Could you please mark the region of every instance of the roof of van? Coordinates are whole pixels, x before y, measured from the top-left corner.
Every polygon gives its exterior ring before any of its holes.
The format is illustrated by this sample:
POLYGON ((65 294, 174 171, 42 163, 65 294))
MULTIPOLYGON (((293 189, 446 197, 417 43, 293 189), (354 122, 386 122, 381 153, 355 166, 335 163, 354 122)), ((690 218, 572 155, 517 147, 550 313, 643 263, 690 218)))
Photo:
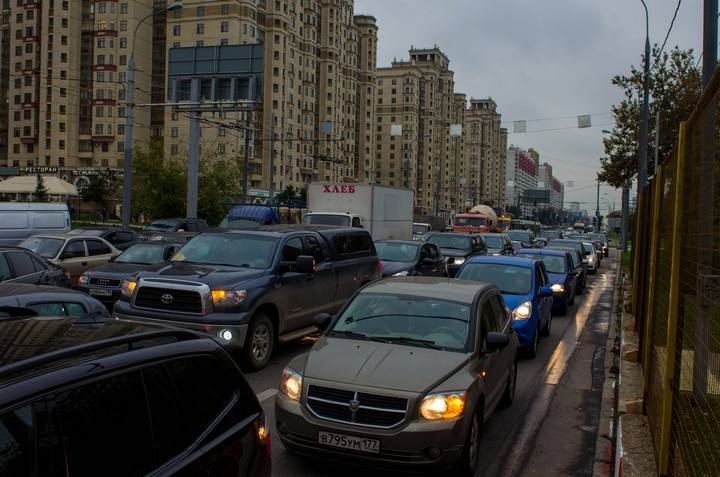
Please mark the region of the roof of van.
POLYGON ((66 203, 52 203, 30 202, 0 202, 0 211, 28 211, 32 210, 47 211, 59 211, 70 212, 66 203))

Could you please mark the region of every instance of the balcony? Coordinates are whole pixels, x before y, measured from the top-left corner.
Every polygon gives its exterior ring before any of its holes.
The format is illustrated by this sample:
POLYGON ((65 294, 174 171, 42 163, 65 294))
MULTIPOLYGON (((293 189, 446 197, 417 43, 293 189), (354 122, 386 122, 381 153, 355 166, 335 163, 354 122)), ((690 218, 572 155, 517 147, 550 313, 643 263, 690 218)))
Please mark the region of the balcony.
POLYGON ((118 31, 113 29, 113 30, 109 29, 105 29, 103 30, 95 30, 93 34, 95 38, 96 37, 109 37, 107 36, 117 37, 118 35, 118 31))
POLYGON ((37 134, 33 134, 35 135, 27 136, 22 136, 21 139, 21 143, 26 144, 37 144, 38 142, 38 138, 37 134))
POLYGON ((27 103, 21 103, 21 109, 25 110, 30 109, 39 110, 39 106, 38 102, 31 102, 27 103))
POLYGON ((115 106, 116 104, 116 100, 114 99, 93 99, 92 101, 92 105, 95 106, 115 106))
POLYGON ((117 71, 117 65, 111 64, 102 64, 98 65, 93 65, 93 71, 97 72, 98 71, 110 71, 114 72, 117 71))
POLYGON ((115 137, 110 135, 92 135, 92 139, 93 143, 108 143, 113 142, 115 141, 115 137))

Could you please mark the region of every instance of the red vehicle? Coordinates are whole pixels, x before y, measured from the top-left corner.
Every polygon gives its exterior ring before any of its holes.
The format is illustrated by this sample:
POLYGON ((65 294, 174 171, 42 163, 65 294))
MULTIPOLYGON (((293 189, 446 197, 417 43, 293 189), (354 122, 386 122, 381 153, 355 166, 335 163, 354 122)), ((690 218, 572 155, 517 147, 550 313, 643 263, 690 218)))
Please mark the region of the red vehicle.
POLYGON ((452 231, 462 233, 479 233, 494 232, 494 226, 492 222, 492 218, 489 215, 471 211, 471 212, 456 214, 453 219, 452 226, 452 231))

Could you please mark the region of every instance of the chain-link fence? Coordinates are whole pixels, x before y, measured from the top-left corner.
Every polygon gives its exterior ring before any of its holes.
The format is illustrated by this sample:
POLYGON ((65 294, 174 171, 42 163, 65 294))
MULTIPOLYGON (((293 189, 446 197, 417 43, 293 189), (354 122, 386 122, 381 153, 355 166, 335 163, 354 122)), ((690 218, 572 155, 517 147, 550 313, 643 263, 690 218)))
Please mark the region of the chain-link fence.
POLYGON ((633 273, 633 307, 637 318, 645 380, 645 407, 650 424, 658 470, 661 475, 720 476, 720 181, 718 99, 720 75, 716 74, 690 120, 682 125, 677 143, 639 199, 633 273))

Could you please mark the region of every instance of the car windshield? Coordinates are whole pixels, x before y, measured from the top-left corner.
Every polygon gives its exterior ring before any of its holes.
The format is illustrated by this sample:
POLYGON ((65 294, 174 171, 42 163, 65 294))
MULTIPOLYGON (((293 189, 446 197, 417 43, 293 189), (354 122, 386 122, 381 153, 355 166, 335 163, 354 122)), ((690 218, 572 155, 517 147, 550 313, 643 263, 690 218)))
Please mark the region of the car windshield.
POLYGON ((531 242, 530 234, 525 231, 514 231, 510 230, 505 233, 511 238, 509 239, 519 241, 529 246, 531 242))
POLYGON ((500 236, 494 236, 486 235, 484 237, 488 248, 495 249, 500 249, 504 248, 504 242, 502 237, 500 236))
POLYGON ((155 221, 146 227, 145 227, 144 231, 164 231, 173 230, 175 226, 179 223, 175 221, 155 221))
POLYGON ((326 225, 339 226, 350 226, 350 216, 337 215, 331 214, 308 214, 303 217, 302 222, 304 224, 326 225))
POLYGON ((156 244, 144 243, 129 248, 119 255, 115 261, 119 263, 148 264, 153 264, 161 262, 165 259, 164 254, 165 246, 161 243, 156 244))
POLYGON ((412 233, 415 234, 424 234, 425 232, 429 230, 429 229, 426 225, 422 224, 422 225, 413 224, 412 229, 412 233))
POLYGON ((427 241, 437 244, 441 248, 463 250, 470 250, 470 237, 467 235, 445 235, 433 234, 427 241))
POLYGON ((545 230, 540 233, 541 238, 542 237, 551 238, 561 238, 560 236, 560 232, 555 230, 545 230))
POLYGON ((532 268, 524 267, 506 264, 484 263, 475 263, 469 262, 464 265, 455 278, 463 279, 495 284, 500 290, 504 294, 525 295, 530 293, 532 282, 532 268))
POLYGON ((567 270, 566 259, 560 256, 552 255, 527 253, 522 251, 515 255, 521 257, 539 260, 543 261, 548 273, 564 274, 567 270))
POLYGON ((345 337, 351 331, 354 338, 380 339, 393 343, 410 346, 423 346, 429 344, 446 349, 460 351, 466 348, 470 329, 471 308, 468 304, 416 296, 398 296, 385 294, 361 293, 355 297, 328 332, 329 336, 345 337))
POLYGON ((375 244, 377 251, 378 258, 381 260, 387 261, 410 262, 416 260, 417 252, 419 247, 416 245, 388 242, 376 242, 375 244))
POLYGON ((184 245, 169 261, 174 262, 181 262, 265 269, 271 266, 278 242, 276 238, 251 235, 229 234, 200 234, 184 245))
POLYGON ((65 242, 64 239, 48 237, 31 237, 18 244, 22 247, 29 249, 46 258, 50 259, 55 257, 65 242))

